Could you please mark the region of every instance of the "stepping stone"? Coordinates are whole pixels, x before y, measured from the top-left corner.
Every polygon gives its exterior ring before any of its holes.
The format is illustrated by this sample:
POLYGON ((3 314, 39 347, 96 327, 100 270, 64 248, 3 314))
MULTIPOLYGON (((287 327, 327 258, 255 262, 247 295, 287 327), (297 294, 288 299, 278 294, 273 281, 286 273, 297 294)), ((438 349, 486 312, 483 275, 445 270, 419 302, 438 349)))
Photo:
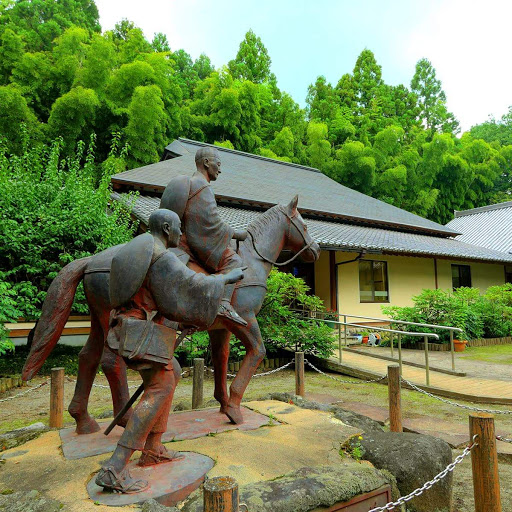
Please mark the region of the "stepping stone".
POLYGON ((142 479, 148 481, 150 485, 146 491, 132 494, 124 494, 105 491, 95 483, 96 473, 87 485, 88 496, 96 503, 111 506, 122 506, 140 503, 153 499, 166 506, 170 507, 183 500, 203 483, 206 473, 212 469, 215 461, 204 455, 192 452, 181 452, 185 458, 154 466, 140 467, 136 465, 137 461, 132 461, 128 466, 131 476, 136 479, 142 479))
MULTIPOLYGON (((245 423, 238 425, 232 424, 225 414, 219 413, 218 408, 212 409, 203 409, 169 414, 166 434, 161 438, 163 442, 193 439, 206 436, 212 433, 218 433, 236 429, 244 431, 257 429, 265 425, 275 424, 279 422, 272 421, 266 416, 242 406, 241 410, 245 423)), ((116 426, 109 435, 105 436, 103 432, 111 422, 101 422, 101 431, 91 434, 77 435, 74 428, 60 429, 63 453, 65 458, 71 460, 113 452, 124 430, 122 427, 116 426)))

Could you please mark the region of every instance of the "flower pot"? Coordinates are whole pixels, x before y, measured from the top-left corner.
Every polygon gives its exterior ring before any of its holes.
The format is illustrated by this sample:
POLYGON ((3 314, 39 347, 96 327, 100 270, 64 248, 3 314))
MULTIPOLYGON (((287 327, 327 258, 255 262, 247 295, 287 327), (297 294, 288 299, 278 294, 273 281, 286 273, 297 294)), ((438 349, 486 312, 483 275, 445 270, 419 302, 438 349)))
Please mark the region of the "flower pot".
POLYGON ((459 340, 455 339, 453 340, 454 346, 454 351, 457 352, 461 352, 465 350, 467 342, 466 340, 459 340))
POLYGON ((362 339, 362 343, 364 344, 368 344, 368 336, 363 336, 362 339))

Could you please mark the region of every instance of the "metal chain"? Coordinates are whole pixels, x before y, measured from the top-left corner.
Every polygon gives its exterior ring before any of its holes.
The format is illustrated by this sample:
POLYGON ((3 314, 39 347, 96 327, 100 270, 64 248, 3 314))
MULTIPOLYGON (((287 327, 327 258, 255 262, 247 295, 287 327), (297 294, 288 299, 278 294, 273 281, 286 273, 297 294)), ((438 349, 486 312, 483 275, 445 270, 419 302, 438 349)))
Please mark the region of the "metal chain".
MULTIPOLYGON (((293 364, 295 363, 292 359, 291 361, 282 366, 264 373, 255 374, 251 377, 255 378, 265 376, 276 373, 284 369, 293 364)), ((227 373, 226 375, 231 378, 237 377, 236 376, 236 374, 227 373)), ((209 371, 214 374, 214 369, 205 367, 205 371, 209 371)))
POLYGON ((23 392, 13 396, 2 399, 0 399, 0 403, 8 401, 24 396, 37 389, 39 389, 44 386, 48 384, 49 380, 46 381, 23 392))
POLYGON ((503 436, 497 435, 496 434, 496 439, 503 442, 512 443, 512 439, 507 438, 503 436))
POLYGON ((238 512, 249 512, 249 508, 248 508, 247 504, 243 503, 240 503, 239 506, 239 510, 238 512), (245 507, 245 509, 246 510, 242 511, 242 507, 245 507))
MULTIPOLYGON (((93 383, 93 387, 101 388, 106 389, 110 389, 110 386, 108 385, 104 385, 93 383)), ((135 389, 139 387, 140 386, 140 382, 139 384, 135 384, 131 386, 128 386, 128 389, 135 389)), ((66 375, 66 380, 71 383, 76 383, 77 381, 67 376, 66 375)))
POLYGON ((323 375, 335 381, 348 384, 361 384, 374 383, 379 382, 386 379, 387 377, 388 376, 384 376, 377 379, 367 380, 363 380, 355 381, 347 380, 336 378, 326 373, 325 373, 319 369, 306 359, 305 358, 304 362, 314 369, 314 370, 323 375))
POLYGON ((508 410, 503 411, 494 409, 486 409, 460 404, 452 401, 433 394, 422 389, 408 380, 401 378, 402 381, 411 387, 415 390, 430 397, 443 402, 447 404, 455 406, 461 408, 473 411, 490 413, 491 414, 512 414, 512 411, 508 410))
POLYGON ((479 434, 475 434, 472 439, 472 442, 464 450, 460 455, 455 458, 453 462, 431 480, 427 482, 421 487, 416 489, 406 496, 405 497, 401 497, 395 502, 390 502, 383 506, 371 509, 369 512, 378 512, 391 511, 400 506, 406 503, 412 499, 423 494, 427 490, 447 476, 451 472, 455 469, 455 467, 463 461, 465 457, 467 457, 473 448, 479 444, 475 441, 479 434))

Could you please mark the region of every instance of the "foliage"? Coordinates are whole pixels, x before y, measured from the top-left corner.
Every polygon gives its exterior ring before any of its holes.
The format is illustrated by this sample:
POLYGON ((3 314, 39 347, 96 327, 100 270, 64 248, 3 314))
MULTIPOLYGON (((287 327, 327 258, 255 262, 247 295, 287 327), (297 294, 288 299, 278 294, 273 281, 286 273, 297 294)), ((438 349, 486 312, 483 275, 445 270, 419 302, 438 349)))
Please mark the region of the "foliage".
MULTIPOLYGON (((111 246, 127 241, 132 235, 133 227, 128 213, 116 204, 109 208, 110 192, 110 177, 117 161, 118 138, 114 139, 113 151, 102 171, 98 188, 96 185, 98 170, 94 162, 94 137, 90 138, 89 148, 79 141, 75 153, 68 157, 63 157, 63 138, 55 139, 51 145, 31 144, 26 130, 22 128, 23 138, 23 157, 9 153, 4 143, 0 143, 0 236, 2 240, 0 247, 0 285, 7 293, 2 300, 6 302, 12 293, 16 298, 16 315, 30 319, 36 319, 47 289, 59 270, 70 261, 87 256, 111 246)), ((83 294, 80 290, 73 310, 79 314, 87 311, 83 294)), ((7 307, 3 313, 11 317, 15 314, 7 307)))
POLYGON ((307 88, 306 111, 277 86, 268 51, 260 37, 250 30, 245 34, 235 57, 224 66, 215 68, 205 53, 194 61, 184 49, 171 49, 166 34, 157 33, 150 42, 132 20, 123 19, 111 30, 100 33, 97 10, 93 0, 16 0, 5 3, 0 14, 0 104, 8 107, 0 110, 0 136, 8 140, 9 150, 21 156, 20 123, 25 123, 32 139, 50 143, 56 135, 64 137, 66 155, 72 154, 78 141, 87 139, 93 131, 97 135, 96 159, 103 162, 108 156, 111 132, 118 132, 130 148, 125 160, 131 168, 157 162, 165 145, 178 136, 224 145, 231 144, 235 149, 317 168, 339 183, 440 223, 448 222, 455 211, 507 200, 511 191, 512 144, 510 112, 498 121, 492 119, 471 129, 471 133, 457 139, 458 123, 446 107, 446 96, 432 63, 425 58, 418 61, 410 86, 385 84, 383 70, 371 49, 365 48, 357 58, 352 73, 344 73, 335 85, 321 75, 307 88))
MULTIPOLYGON (((512 335, 512 284, 489 287, 484 295, 480 295, 479 289, 463 287, 456 289, 452 293, 442 290, 424 290, 418 295, 413 298, 414 306, 406 307, 386 306, 382 308, 383 312, 393 319, 421 323, 443 325, 460 328, 464 331, 460 334, 455 333, 455 337, 469 340, 484 337, 500 337, 512 335)), ((407 325, 406 329, 415 332, 433 332, 439 335, 440 341, 445 343, 449 341, 449 332, 447 331, 407 325)))
POLYGON ((283 348, 294 350, 299 350, 324 357, 329 357, 335 348, 336 343, 332 333, 332 329, 324 323, 305 318, 294 310, 299 310, 307 312, 324 311, 323 303, 318 297, 308 294, 309 289, 303 280, 282 272, 272 269, 267 282, 267 293, 261 309, 257 317, 262 335, 268 350, 283 348))

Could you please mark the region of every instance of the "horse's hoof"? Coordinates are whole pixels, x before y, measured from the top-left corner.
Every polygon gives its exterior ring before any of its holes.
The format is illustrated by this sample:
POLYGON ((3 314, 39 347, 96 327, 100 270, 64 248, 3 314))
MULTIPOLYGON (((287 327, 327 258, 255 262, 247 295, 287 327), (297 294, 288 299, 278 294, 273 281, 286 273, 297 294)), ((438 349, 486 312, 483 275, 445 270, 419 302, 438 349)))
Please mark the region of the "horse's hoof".
POLYGON ((226 405, 221 405, 220 410, 219 408, 219 412, 223 414, 227 414, 228 406, 226 405))
POLYGON ((232 405, 228 406, 224 412, 233 424, 242 424, 244 421, 241 411, 239 406, 230 406, 232 405))
POLYGON ((100 425, 93 418, 89 417, 88 420, 84 421, 77 422, 76 431, 77 434, 82 435, 87 434, 91 434, 100 431, 101 429, 100 425))

